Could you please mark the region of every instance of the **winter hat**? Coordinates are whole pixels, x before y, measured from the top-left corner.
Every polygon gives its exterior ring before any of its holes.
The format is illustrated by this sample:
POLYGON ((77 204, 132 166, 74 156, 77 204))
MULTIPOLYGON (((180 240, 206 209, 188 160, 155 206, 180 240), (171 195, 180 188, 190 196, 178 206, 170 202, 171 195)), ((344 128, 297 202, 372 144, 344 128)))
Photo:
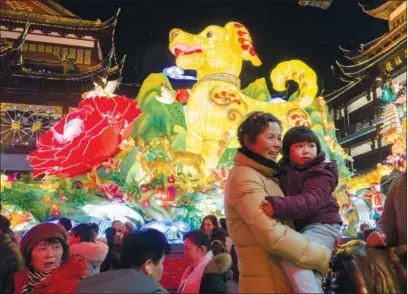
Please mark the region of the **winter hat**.
POLYGON ((51 223, 43 223, 35 226, 25 233, 23 237, 20 246, 20 250, 24 257, 25 256, 30 253, 33 248, 40 242, 47 239, 52 238, 59 238, 63 240, 66 244, 68 239, 68 234, 65 229, 61 226, 57 224, 51 223))

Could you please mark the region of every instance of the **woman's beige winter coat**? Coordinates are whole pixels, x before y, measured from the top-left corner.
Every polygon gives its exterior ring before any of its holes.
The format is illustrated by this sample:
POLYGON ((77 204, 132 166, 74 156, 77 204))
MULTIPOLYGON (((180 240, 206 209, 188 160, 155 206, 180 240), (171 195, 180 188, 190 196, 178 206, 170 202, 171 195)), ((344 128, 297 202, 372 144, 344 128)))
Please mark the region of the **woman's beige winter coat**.
POLYGON ((327 270, 331 254, 330 250, 323 246, 309 241, 306 237, 292 229, 292 223, 284 224, 265 215, 261 209, 261 204, 266 195, 284 197, 277 180, 273 177, 275 170, 260 164, 237 151, 234 161, 234 166, 231 171, 225 187, 225 211, 229 233, 238 254, 240 276, 239 283, 239 293, 293 293, 288 280, 284 274, 281 264, 281 259, 284 258, 306 268, 310 268, 325 273, 327 270))

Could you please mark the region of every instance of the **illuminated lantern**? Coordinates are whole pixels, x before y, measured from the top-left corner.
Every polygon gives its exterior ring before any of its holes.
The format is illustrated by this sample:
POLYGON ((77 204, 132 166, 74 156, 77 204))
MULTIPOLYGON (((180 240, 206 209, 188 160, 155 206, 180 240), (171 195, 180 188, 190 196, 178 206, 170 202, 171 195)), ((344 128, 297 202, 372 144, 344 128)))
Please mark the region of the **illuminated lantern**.
POLYGON ((123 193, 122 200, 126 202, 133 200, 132 199, 132 195, 129 193, 125 193, 124 195, 123 193))
POLYGON ((39 138, 37 150, 31 153, 28 157, 31 161, 31 165, 33 168, 33 177, 44 174, 49 175, 56 175, 64 177, 71 177, 85 173, 98 166, 121 151, 119 146, 122 142, 124 138, 127 138, 132 130, 133 122, 142 114, 142 110, 137 107, 137 103, 132 99, 120 96, 112 98, 102 97, 97 97, 84 100, 80 103, 78 109, 69 113, 65 118, 58 121, 51 129, 46 132, 39 138))
POLYGON ((12 185, 10 181, 9 180, 7 175, 1 174, 1 180, 0 191, 3 192, 5 188, 11 188, 12 185))
POLYGON ((151 185, 149 184, 142 184, 141 186, 140 184, 140 189, 141 193, 145 193, 151 191, 151 185))
POLYGON ((155 191, 157 195, 158 198, 162 200, 166 200, 166 193, 163 187, 159 186, 157 187, 156 187, 155 191))
POLYGON ((299 59, 280 63, 271 71, 270 78, 275 90, 280 91, 286 90, 287 81, 294 80, 299 86, 299 94, 297 98, 290 102, 283 101, 272 103, 255 99, 245 95, 242 91, 239 77, 243 61, 250 61, 255 67, 262 64, 254 49, 251 35, 245 26, 236 22, 229 22, 224 27, 213 25, 206 28, 199 34, 188 33, 178 29, 173 29, 170 33, 169 49, 176 57, 176 65, 184 70, 195 70, 197 74, 197 82, 191 90, 185 110, 185 116, 187 128, 186 137, 186 151, 201 155, 204 161, 202 170, 209 176, 209 170, 216 168, 219 161, 226 148, 233 148, 239 146, 235 136, 239 125, 248 113, 255 111, 262 111, 271 113, 282 121, 284 129, 288 129, 286 119, 289 112, 295 109, 304 109, 312 103, 317 93, 317 77, 314 71, 299 59))
POLYGON ((180 89, 176 91, 175 98, 177 102, 182 104, 187 103, 188 99, 190 98, 190 94, 188 90, 184 89, 180 89))
POLYGON ((174 184, 175 183, 175 179, 173 175, 168 176, 168 179, 167 180, 169 184, 174 184))
POLYGON ((176 187, 174 186, 170 186, 167 188, 166 199, 164 200, 168 201, 172 201, 171 202, 175 201, 176 191, 176 187))
POLYGON ((41 201, 46 204, 51 202, 52 198, 51 200, 51 196, 47 195, 45 195, 41 197, 41 201))
POLYGON ((104 193, 104 198, 108 200, 122 200, 123 194, 125 194, 121 191, 120 186, 119 186, 116 184, 110 183, 112 184, 103 184, 99 186, 100 190, 104 193))
POLYGON ((144 200, 141 202, 141 206, 145 209, 149 208, 150 206, 150 202, 148 200, 144 200))
POLYGON ((59 217, 60 215, 60 204, 58 202, 54 202, 51 206, 51 211, 52 217, 59 217))

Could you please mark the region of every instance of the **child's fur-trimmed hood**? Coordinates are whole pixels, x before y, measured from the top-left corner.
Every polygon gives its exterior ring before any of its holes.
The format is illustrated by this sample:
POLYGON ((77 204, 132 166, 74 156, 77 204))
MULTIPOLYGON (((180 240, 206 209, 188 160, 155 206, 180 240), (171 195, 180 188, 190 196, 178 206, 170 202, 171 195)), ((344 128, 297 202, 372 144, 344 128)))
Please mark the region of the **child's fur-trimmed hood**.
POLYGON ((205 268, 204 273, 212 273, 221 274, 226 272, 231 267, 232 263, 232 259, 230 254, 228 253, 224 253, 216 256, 207 264, 205 268))

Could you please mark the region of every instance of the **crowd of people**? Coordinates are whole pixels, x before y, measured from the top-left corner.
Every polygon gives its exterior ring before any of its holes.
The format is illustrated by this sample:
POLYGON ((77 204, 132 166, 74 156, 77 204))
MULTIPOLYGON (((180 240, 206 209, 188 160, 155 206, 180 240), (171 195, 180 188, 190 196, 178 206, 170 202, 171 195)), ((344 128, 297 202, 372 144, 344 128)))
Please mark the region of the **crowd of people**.
MULTIPOLYGON (((249 115, 238 128, 238 137, 241 147, 237 153, 225 187, 225 219, 218 220, 214 215, 204 217, 200 229, 184 234, 184 257, 190 263, 181 278, 177 293, 235 293, 239 290, 230 285, 238 285, 240 293, 322 293, 322 276, 327 272, 331 255, 341 236, 342 219, 339 214, 339 206, 332 194, 338 183, 337 162, 327 159, 316 135, 307 127, 295 127, 289 130, 281 141, 281 122, 270 113, 256 112, 249 115), (277 163, 277 156, 281 152, 284 157, 277 163)), ((167 293, 160 283, 163 272, 163 263, 171 248, 164 234, 154 229, 136 230, 133 224, 116 221, 105 232, 105 237, 98 237, 99 229, 98 224, 79 224, 73 228, 70 220, 63 218, 57 223, 43 223, 35 226, 25 233, 20 241, 10 229, 10 222, 0 215, 0 293, 167 293)), ((366 239, 369 246, 389 246, 406 245, 406 173, 393 182, 385 202, 384 211, 375 229, 364 228, 360 238, 366 239)))

